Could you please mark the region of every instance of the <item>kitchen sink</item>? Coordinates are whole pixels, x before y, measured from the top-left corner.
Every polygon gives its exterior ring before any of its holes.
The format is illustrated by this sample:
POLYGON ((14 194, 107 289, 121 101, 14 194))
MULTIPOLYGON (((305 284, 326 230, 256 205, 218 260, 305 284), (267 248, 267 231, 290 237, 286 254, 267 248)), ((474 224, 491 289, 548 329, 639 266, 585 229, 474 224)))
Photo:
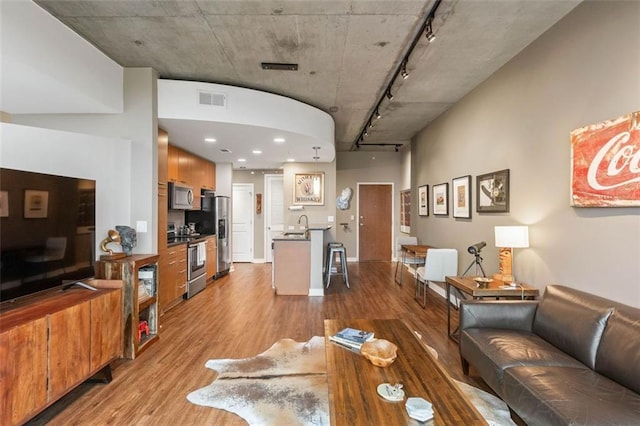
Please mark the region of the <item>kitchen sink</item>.
POLYGON ((287 232, 283 233, 283 236, 290 238, 302 238, 300 239, 308 238, 306 232, 287 232))

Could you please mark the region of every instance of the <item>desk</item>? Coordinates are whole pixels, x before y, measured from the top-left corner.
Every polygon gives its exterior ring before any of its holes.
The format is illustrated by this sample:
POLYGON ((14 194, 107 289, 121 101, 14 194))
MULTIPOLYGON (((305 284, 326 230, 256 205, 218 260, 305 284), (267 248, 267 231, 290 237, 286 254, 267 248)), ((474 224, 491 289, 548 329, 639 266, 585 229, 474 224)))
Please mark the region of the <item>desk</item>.
POLYGON ((397 278, 397 274, 399 263, 402 263, 403 268, 407 264, 417 265, 421 263, 423 264, 426 257, 426 253, 431 246, 425 245, 410 245, 401 245, 402 256, 400 260, 397 261, 394 277, 398 285, 402 286, 403 271, 401 268, 400 273, 400 279, 397 278))
POLYGON ((441 365, 426 349, 401 320, 334 319, 324 321, 331 425, 406 425, 411 421, 405 409, 406 398, 403 402, 387 402, 377 394, 377 385, 384 383, 396 384, 402 382, 406 397, 422 397, 433 404, 435 414, 434 421, 426 424, 447 425, 486 425, 485 421, 468 399, 455 384, 441 365), (388 368, 376 367, 362 356, 329 342, 329 337, 346 327, 350 327, 373 331, 377 338, 383 338, 398 345, 398 357, 388 368))
POLYGON ((457 335, 458 329, 451 331, 451 302, 450 298, 452 290, 456 297, 464 300, 473 299, 482 299, 486 297, 496 298, 517 299, 531 299, 536 297, 540 294, 538 289, 524 284, 519 284, 513 287, 501 288, 509 285, 505 282, 493 279, 485 288, 480 288, 472 277, 446 276, 447 319, 447 326, 448 336, 453 340, 457 342, 457 335))

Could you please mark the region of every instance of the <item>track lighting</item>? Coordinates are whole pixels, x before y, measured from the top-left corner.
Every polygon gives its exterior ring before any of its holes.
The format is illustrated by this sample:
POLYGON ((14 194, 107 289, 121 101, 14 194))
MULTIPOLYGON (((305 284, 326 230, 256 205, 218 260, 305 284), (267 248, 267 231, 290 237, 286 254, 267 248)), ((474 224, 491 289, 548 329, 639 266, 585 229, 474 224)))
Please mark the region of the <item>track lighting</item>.
POLYGON ((431 43, 436 39, 434 32, 433 34, 431 19, 427 24, 426 26, 425 35, 430 44, 431 43))
POLYGON ((404 79, 408 78, 409 74, 407 71, 407 61, 403 62, 401 73, 402 78, 404 79))
POLYGON ((391 92, 391 88, 389 87, 386 92, 386 96, 389 100, 393 100, 394 97, 392 93, 391 92))
POLYGON ((365 143, 365 139, 368 135, 368 130, 374 127, 374 119, 377 120, 381 119, 380 109, 385 97, 391 102, 394 98, 391 90, 396 79, 400 76, 404 79, 409 78, 409 73, 407 69, 408 62, 414 49, 422 39, 422 35, 424 34, 429 43, 433 42, 436 37, 433 31, 432 25, 436 12, 443 0, 434 0, 432 7, 423 21, 422 25, 416 33, 403 58, 402 61, 396 69, 385 91, 381 96, 376 104, 375 109, 369 116, 363 127, 359 136, 353 145, 358 149, 363 145, 372 146, 393 147, 397 153, 402 144, 384 143, 365 143))

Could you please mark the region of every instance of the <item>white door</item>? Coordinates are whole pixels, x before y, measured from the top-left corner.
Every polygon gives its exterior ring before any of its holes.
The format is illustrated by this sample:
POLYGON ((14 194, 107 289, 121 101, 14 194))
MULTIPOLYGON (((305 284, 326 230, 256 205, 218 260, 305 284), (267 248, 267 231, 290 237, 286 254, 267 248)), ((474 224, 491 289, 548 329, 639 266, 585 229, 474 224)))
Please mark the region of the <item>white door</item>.
POLYGON ((265 175, 265 198, 264 202, 265 214, 265 262, 272 262, 272 238, 284 232, 284 200, 283 179, 283 175, 265 175))
POLYGON ((253 197, 254 189, 253 184, 233 184, 232 206, 232 239, 233 243, 232 248, 232 262, 253 262, 253 210, 254 212, 253 197))

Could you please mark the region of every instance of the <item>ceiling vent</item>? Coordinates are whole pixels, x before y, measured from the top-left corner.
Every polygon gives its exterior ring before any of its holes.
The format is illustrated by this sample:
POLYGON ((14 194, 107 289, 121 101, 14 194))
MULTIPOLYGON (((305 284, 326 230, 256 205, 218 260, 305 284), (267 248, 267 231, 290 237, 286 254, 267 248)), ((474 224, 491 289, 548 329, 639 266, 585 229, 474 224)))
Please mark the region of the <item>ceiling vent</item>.
POLYGON ((298 69, 298 64, 294 63, 276 63, 262 62, 261 64, 261 68, 265 70, 272 70, 293 71, 297 71, 298 69))
POLYGON ((209 92, 203 91, 198 91, 198 101, 199 105, 205 106, 226 107, 227 101, 226 94, 222 93, 209 92))

